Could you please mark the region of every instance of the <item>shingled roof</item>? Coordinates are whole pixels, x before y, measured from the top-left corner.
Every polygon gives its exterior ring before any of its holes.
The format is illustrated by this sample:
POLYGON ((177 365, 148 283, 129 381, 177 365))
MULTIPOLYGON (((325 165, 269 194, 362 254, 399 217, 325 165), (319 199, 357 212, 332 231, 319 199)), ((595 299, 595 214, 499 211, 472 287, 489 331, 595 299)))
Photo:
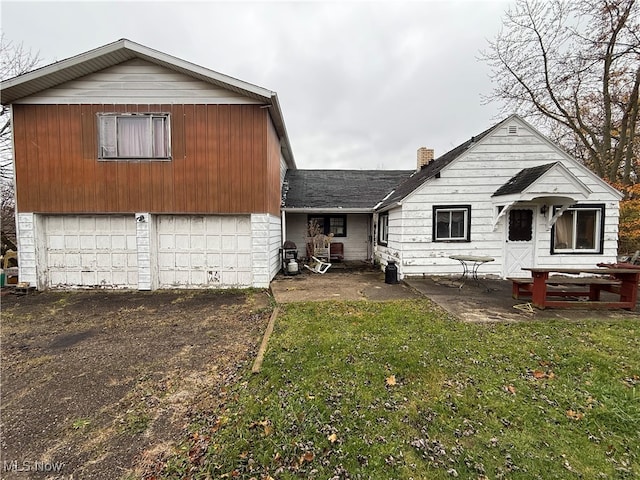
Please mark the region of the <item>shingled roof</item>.
POLYGON ((501 122, 480 133, 429 163, 397 187, 393 193, 380 204, 379 209, 393 204, 403 199, 419 187, 424 182, 428 179, 433 177, 462 154, 469 148, 495 129, 501 122))
POLYGON ((413 170, 287 170, 282 192, 282 208, 314 208, 373 209, 381 199, 412 174, 413 170))
POLYGON ((553 162, 551 163, 529 168, 526 168, 520 171, 507 182, 500 187, 492 196, 497 196, 521 193, 545 173, 559 162, 553 162))

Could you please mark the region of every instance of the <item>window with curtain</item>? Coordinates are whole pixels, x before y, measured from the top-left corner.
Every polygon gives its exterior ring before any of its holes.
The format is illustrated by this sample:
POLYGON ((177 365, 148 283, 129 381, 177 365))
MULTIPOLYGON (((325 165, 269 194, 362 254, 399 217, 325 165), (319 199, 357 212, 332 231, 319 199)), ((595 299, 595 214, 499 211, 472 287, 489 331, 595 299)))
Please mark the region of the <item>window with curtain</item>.
POLYGON ((98 158, 103 159, 170 159, 170 119, 169 114, 98 114, 99 147, 98 158))
POLYGON ((450 241, 470 241, 470 212, 471 208, 468 204, 464 206, 433 206, 433 242, 450 241))
POLYGON ((556 221, 552 230, 552 253, 602 253, 602 245, 604 222, 604 205, 586 205, 582 206, 577 206, 567 209, 556 221))

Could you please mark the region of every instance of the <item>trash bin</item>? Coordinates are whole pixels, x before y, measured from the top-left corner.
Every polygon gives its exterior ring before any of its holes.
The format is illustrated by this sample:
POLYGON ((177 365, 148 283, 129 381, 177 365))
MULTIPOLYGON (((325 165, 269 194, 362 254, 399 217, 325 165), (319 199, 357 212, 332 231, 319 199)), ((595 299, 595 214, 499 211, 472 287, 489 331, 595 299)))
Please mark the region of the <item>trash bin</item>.
POLYGON ((398 278, 398 270, 395 261, 389 261, 385 269, 385 283, 390 284, 395 284, 399 283, 398 278))

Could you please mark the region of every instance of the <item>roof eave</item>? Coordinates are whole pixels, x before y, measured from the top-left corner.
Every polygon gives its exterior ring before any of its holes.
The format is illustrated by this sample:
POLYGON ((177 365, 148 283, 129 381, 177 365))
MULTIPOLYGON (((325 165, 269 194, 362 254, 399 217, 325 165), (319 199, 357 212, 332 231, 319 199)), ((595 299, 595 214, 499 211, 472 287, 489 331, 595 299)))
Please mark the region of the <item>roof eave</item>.
POLYGON ((374 211, 372 207, 357 207, 353 208, 349 207, 282 207, 281 210, 285 212, 292 213, 344 213, 342 214, 351 213, 373 213, 374 211))
POLYGON ((295 169, 296 165, 279 102, 276 93, 269 90, 211 70, 125 39, 117 41, 6 80, 0 83, 0 103, 6 105, 42 91, 99 71, 135 58, 139 58, 202 81, 224 88, 250 98, 262 101, 270 106, 270 114, 282 143, 282 152, 289 168, 295 169))

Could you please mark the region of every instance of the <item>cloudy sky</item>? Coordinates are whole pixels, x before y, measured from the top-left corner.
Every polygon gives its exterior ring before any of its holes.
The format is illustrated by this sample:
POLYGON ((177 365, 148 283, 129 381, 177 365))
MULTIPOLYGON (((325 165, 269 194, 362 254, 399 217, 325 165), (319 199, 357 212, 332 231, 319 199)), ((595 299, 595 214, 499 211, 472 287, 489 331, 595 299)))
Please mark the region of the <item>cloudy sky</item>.
POLYGON ((497 122, 497 105, 483 105, 481 95, 491 91, 487 68, 478 58, 478 53, 499 32, 502 15, 511 2, 487 1, 377 1, 213 2, 28 2, 1 1, 1 27, 6 38, 38 52, 46 65, 123 38, 277 92, 278 93, 298 168, 387 169, 414 169, 417 147, 433 147, 437 157, 497 122))

